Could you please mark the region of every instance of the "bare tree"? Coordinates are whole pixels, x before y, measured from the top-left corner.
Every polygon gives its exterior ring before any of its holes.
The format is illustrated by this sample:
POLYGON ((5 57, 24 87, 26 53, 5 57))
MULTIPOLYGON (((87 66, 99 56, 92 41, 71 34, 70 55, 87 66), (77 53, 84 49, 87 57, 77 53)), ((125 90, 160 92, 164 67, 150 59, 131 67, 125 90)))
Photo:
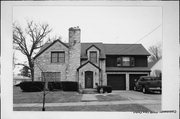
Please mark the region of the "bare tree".
POLYGON ((23 55, 25 55, 28 61, 28 65, 27 65, 23 63, 19 63, 16 65, 22 65, 30 70, 31 74, 32 81, 34 81, 34 64, 33 59, 35 55, 35 51, 43 46, 43 41, 46 36, 51 32, 51 30, 48 24, 39 24, 35 23, 32 21, 28 22, 27 23, 27 27, 23 30, 21 26, 19 26, 14 23, 13 26, 13 39, 14 47, 15 49, 20 51, 23 55))
POLYGON ((158 60, 162 57, 161 46, 162 45, 153 45, 155 46, 150 46, 149 49, 148 49, 151 55, 149 58, 151 62, 152 60, 152 62, 158 60))

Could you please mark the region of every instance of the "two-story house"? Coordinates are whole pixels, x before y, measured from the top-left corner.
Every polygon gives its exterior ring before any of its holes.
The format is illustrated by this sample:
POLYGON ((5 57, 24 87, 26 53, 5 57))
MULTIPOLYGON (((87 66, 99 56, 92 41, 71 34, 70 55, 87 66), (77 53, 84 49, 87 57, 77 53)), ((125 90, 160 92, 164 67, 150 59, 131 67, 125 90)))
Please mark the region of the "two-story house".
POLYGON ((69 29, 69 43, 64 43, 60 40, 56 40, 51 43, 46 43, 40 50, 37 54, 34 59, 35 64, 34 67, 34 77, 36 81, 42 80, 42 75, 44 75, 47 81, 73 81, 78 82, 80 88, 84 89, 87 88, 96 88, 96 83, 99 85, 108 85, 112 86, 112 89, 117 90, 132 90, 134 83, 134 79, 136 79, 140 76, 149 75, 151 70, 148 68, 148 64, 147 59, 150 54, 148 52, 141 44, 107 44, 99 42, 95 43, 91 42, 92 43, 81 43, 80 40, 81 31, 78 27, 74 27, 69 29))

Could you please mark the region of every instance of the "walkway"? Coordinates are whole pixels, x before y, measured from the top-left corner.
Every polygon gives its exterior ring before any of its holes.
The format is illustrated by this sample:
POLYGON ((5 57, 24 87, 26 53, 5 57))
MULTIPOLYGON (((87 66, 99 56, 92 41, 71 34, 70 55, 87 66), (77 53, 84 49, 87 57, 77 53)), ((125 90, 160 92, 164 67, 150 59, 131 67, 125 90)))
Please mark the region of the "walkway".
POLYGON ((83 94, 81 101, 85 102, 92 101, 98 101, 98 99, 97 99, 95 94, 83 94))
MULTIPOLYGON (((161 103, 159 103, 155 100, 141 100, 133 101, 127 100, 125 101, 105 101, 101 102, 97 101, 89 102, 76 102, 60 103, 46 103, 45 106, 47 107, 51 107, 66 106, 80 106, 95 105, 111 105, 126 104, 149 104, 147 105, 152 104, 157 104, 157 105, 161 103)), ((20 103, 22 104, 14 104, 13 107, 41 107, 42 105, 42 103, 22 103, 24 104, 20 103)))

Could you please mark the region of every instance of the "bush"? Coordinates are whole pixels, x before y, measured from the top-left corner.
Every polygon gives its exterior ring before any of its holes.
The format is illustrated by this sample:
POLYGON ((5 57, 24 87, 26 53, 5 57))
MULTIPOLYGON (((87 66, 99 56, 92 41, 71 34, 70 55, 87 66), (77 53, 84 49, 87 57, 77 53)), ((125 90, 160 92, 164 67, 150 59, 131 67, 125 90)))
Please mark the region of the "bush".
POLYGON ((62 90, 65 91, 78 91, 78 83, 77 82, 67 81, 63 81, 61 82, 62 86, 62 90))
POLYGON ((30 81, 24 81, 26 82, 21 82, 20 85, 20 89, 21 87, 22 91, 27 92, 38 92, 43 90, 44 88, 44 86, 45 82, 39 81, 32 81, 34 82, 30 81))
POLYGON ((97 88, 97 92, 100 93, 106 93, 104 92, 111 93, 112 91, 112 87, 110 86, 98 86, 97 88))
POLYGON ((50 91, 57 90, 61 90, 62 89, 61 82, 60 81, 56 81, 54 82, 48 82, 48 88, 50 91))

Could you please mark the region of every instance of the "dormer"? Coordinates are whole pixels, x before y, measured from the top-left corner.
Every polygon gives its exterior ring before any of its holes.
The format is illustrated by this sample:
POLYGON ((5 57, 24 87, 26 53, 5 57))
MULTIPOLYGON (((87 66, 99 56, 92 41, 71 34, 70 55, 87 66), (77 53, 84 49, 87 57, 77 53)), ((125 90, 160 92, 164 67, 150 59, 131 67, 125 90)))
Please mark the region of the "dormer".
POLYGON ((94 45, 91 45, 90 47, 86 49, 86 53, 88 57, 88 60, 92 62, 94 64, 98 66, 99 66, 99 61, 100 53, 100 49, 94 45))

